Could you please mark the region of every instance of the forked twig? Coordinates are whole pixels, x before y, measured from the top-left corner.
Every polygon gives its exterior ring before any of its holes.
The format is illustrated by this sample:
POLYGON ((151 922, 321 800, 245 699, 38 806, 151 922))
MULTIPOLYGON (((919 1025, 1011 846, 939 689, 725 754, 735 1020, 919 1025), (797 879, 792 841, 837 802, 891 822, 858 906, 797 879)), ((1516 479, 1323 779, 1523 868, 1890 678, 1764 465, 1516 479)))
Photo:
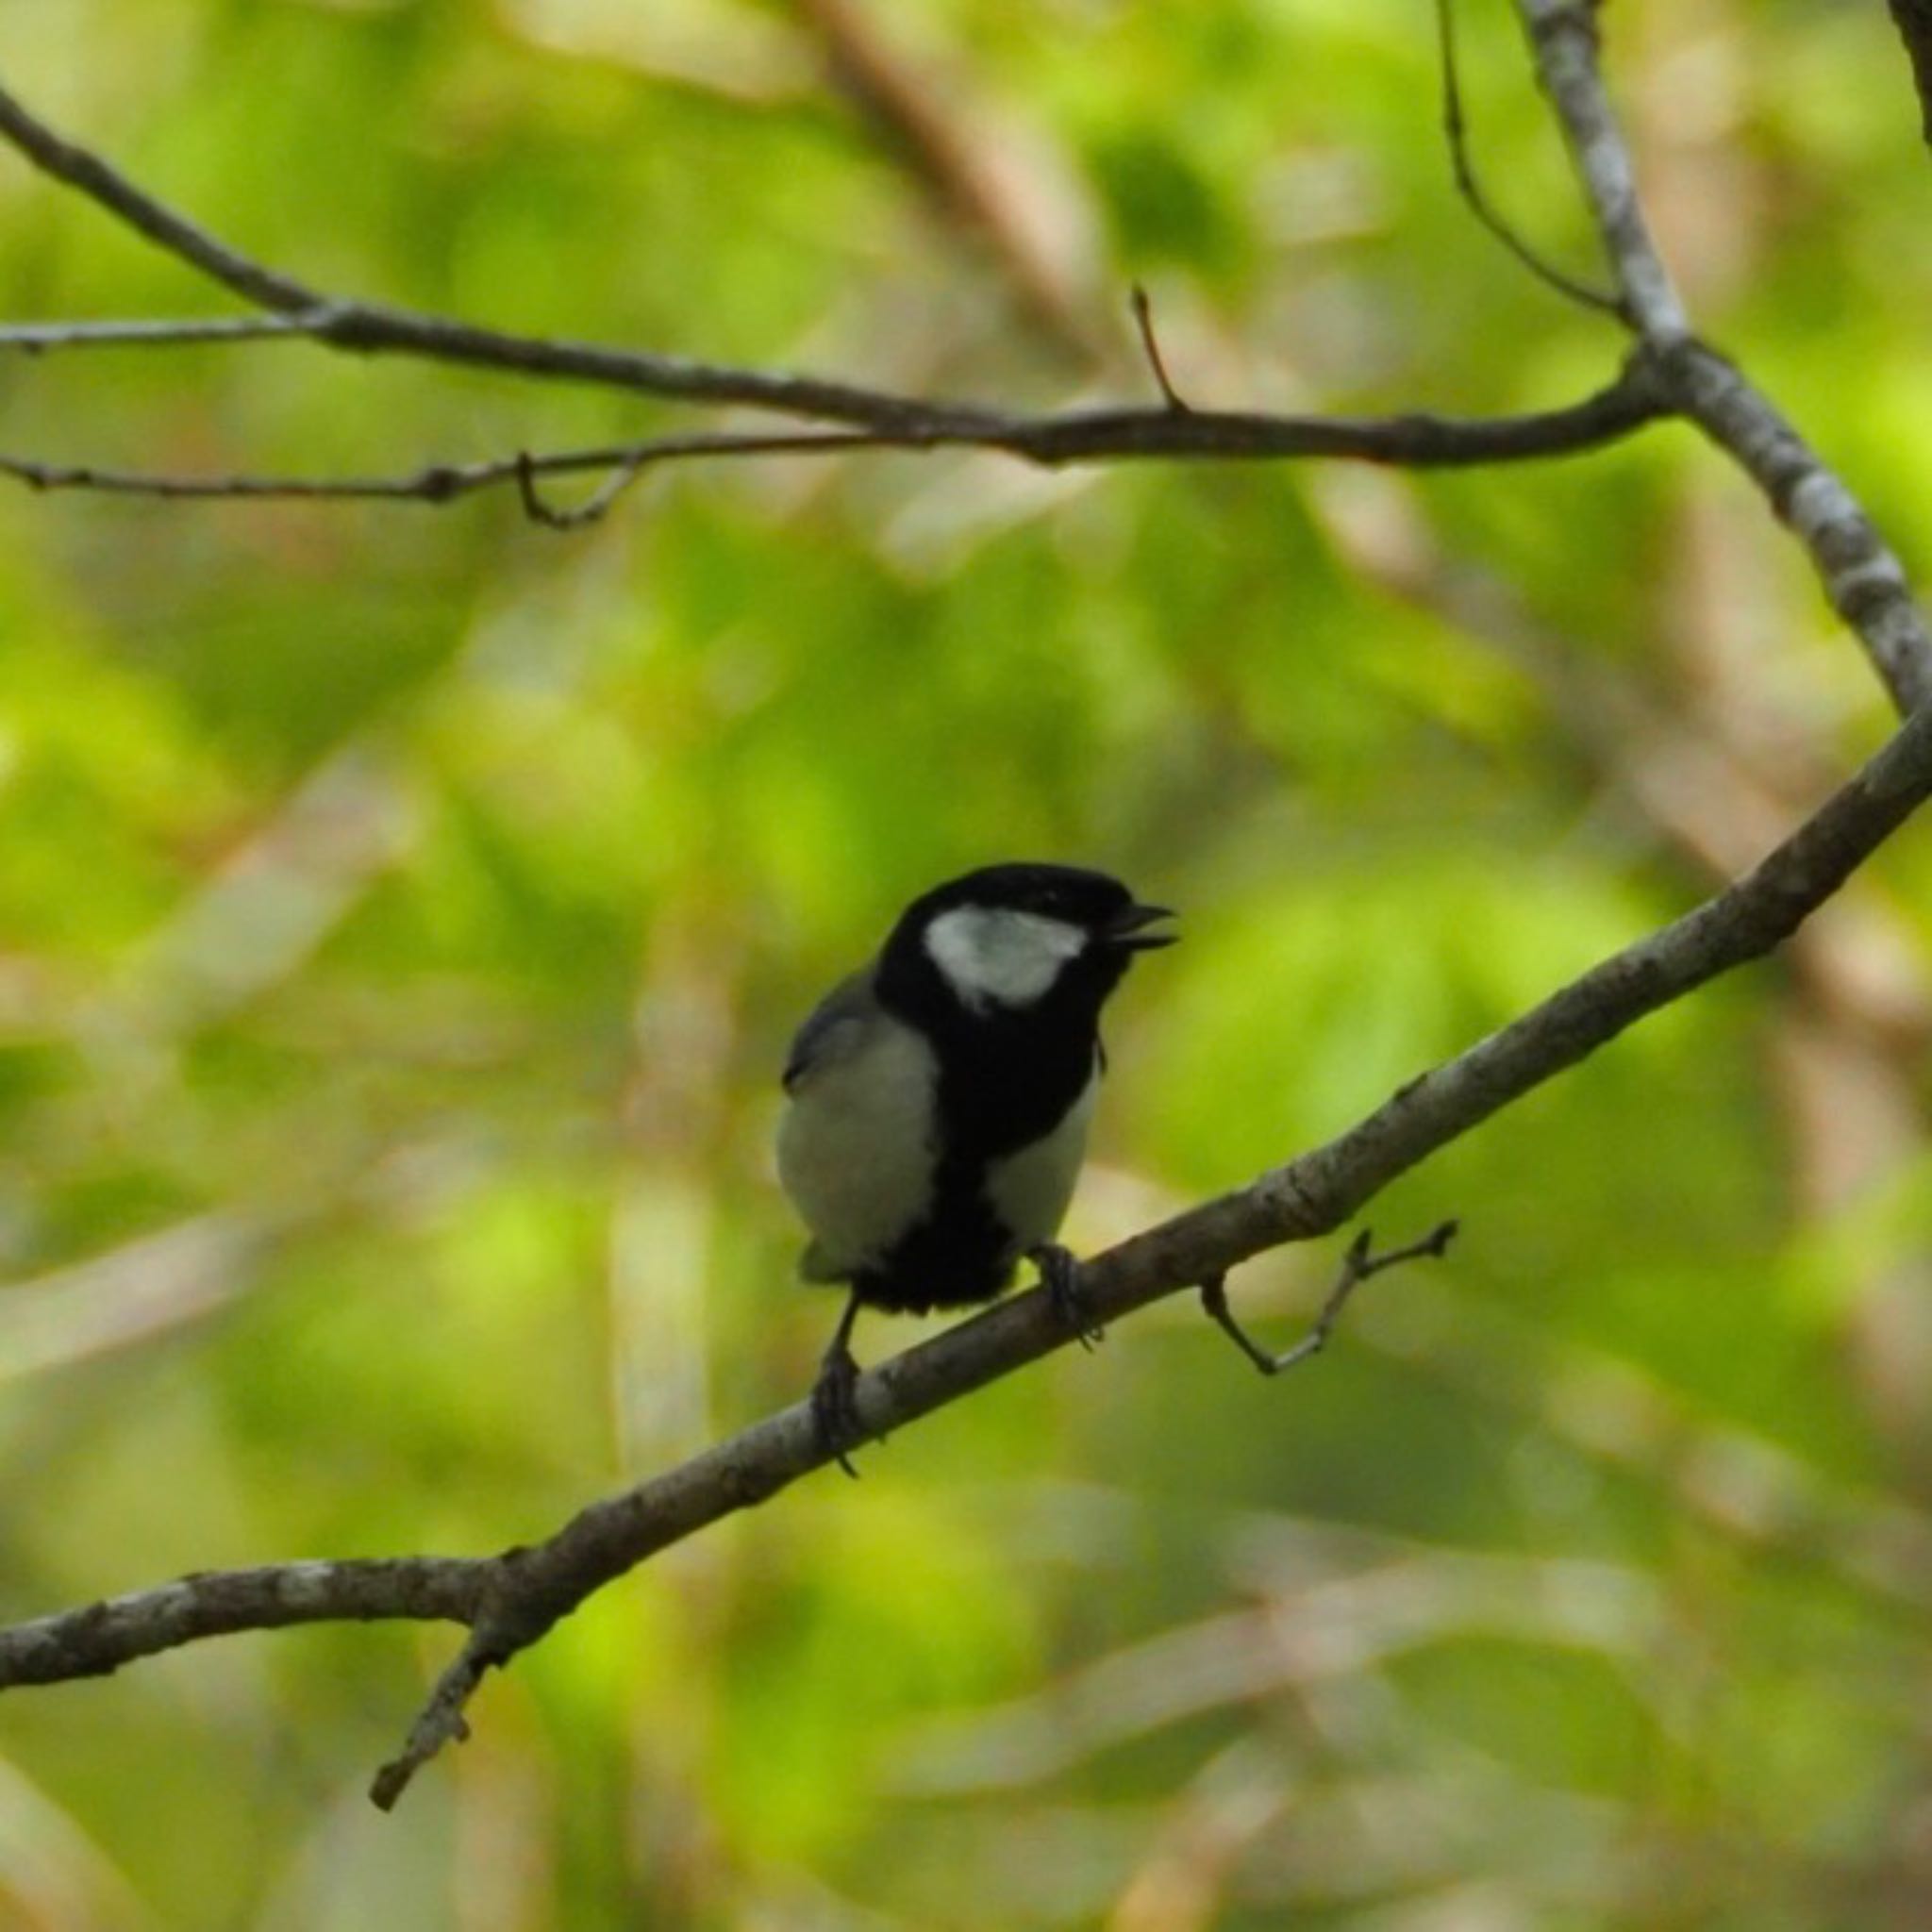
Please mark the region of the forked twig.
POLYGON ((1311 1328, 1297 1343, 1276 1355, 1260 1346, 1239 1324, 1227 1303, 1224 1273, 1214 1274, 1200 1286, 1202 1306, 1264 1375, 1272 1376, 1287 1371, 1323 1351, 1344 1307, 1357 1287, 1376 1274, 1414 1258, 1443 1257, 1460 1224, 1453 1218, 1439 1224, 1429 1235, 1406 1246, 1377 1255, 1371 1253, 1372 1231, 1364 1227, 1345 1253, 1342 1267, 1311 1328))

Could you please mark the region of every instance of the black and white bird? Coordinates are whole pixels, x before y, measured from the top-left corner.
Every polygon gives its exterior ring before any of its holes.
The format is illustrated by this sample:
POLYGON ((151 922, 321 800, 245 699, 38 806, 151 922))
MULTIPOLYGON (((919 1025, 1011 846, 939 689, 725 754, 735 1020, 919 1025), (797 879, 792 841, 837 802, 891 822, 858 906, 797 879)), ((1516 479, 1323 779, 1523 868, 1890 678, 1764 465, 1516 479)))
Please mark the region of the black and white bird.
POLYGON ((1052 1243, 1074 1189, 1102 1067, 1099 1013, 1137 953, 1171 944, 1177 935, 1150 929, 1173 914, 1137 901, 1125 886, 1101 872, 1044 863, 1004 863, 939 885, 908 906, 872 963, 833 989, 795 1035, 783 1077, 789 1101, 776 1141, 780 1182, 812 1235, 800 1265, 807 1281, 849 1284, 849 1298, 823 1363, 812 1399, 822 1437, 850 1473, 844 1453, 862 1434, 852 1399, 858 1371, 848 1341, 860 1307, 916 1313, 988 1301, 1003 1291, 1022 1258, 1032 1258, 1068 1322, 1085 1336, 1073 1257, 1052 1243))

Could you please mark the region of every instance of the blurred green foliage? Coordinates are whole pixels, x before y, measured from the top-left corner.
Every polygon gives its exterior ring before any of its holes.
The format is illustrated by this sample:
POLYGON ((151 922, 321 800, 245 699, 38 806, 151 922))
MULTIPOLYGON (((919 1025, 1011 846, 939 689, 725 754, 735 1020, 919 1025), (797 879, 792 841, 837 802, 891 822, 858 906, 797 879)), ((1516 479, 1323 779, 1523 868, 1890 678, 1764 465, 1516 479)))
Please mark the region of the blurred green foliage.
MULTIPOLYGON (((303 1555, 493 1549, 799 1394, 835 1309, 790 1279, 797 1236, 769 1178, 774 1071, 795 1018, 923 884, 994 856, 1085 858, 1186 909, 1188 944, 1142 970, 1118 1005, 1100 1148, 1071 1232, 1092 1246, 1301 1149, 1694 896, 1885 728, 1875 687, 1747 487, 1674 428, 1563 465, 1427 478, 1180 465, 1041 476, 963 455, 664 473, 582 535, 536 528, 508 496, 439 510, 10 497, 0 541, 0 1607, 17 1618, 195 1568, 303 1555)), ((1454 1258, 1376 1283, 1319 1366, 1265 1386, 1180 1302, 957 1407, 608 1591, 482 1696, 475 1737, 383 1819, 360 1796, 454 1639, 440 1629, 325 1629, 214 1642, 89 1684, 0 1699, 0 1925, 40 1928, 1917 1928, 1932 1909, 1932 1491, 1923 1079, 1932 848, 1908 833, 1833 914, 1832 943, 1678 1008, 1439 1158, 1375 1206, 1391 1237, 1463 1217, 1454 1258)), ((974 227, 825 75, 824 14, 743 0, 0 0, 9 88, 237 243, 321 285, 522 327, 1034 405, 1145 393, 1120 292, 1146 279, 1181 391, 1203 403, 1491 411, 1551 405, 1604 378, 1620 343, 1519 274, 1450 189, 1423 0, 874 5, 871 24, 976 150, 1100 345, 1058 340, 1017 291, 1014 240, 974 227)), ((1807 0, 1622 0, 1604 19, 1658 225, 1701 316, 1792 408, 1914 557, 1927 492, 1931 176, 1883 12, 1807 0)), ((641 433, 678 411, 591 391, 268 344, 0 362, 0 447, 31 457, 192 471, 374 472, 641 433)), ((2 156, 0 310, 16 317, 226 312, 221 294, 2 156)), ((1497 198, 1550 252, 1587 266, 1588 230, 1504 7, 1469 5, 1464 38, 1475 147, 1497 198)), ((1245 1272, 1237 1298, 1284 1338, 1315 1304, 1330 1256, 1295 1254, 1245 1272)), ((874 1356, 920 1331, 870 1321, 874 1356)))

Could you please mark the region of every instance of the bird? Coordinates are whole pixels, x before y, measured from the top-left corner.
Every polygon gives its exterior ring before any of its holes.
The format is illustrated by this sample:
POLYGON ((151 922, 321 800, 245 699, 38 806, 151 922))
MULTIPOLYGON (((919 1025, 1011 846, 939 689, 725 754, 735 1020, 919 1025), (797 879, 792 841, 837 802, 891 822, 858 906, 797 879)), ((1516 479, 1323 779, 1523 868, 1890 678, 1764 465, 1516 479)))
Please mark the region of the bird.
POLYGON ((991 1301, 1008 1286, 1021 1260, 1032 1259, 1057 1308, 1084 1343, 1093 1326, 1078 1294, 1078 1263, 1054 1241, 1074 1188, 1103 1068, 1100 1012, 1137 955, 1174 943, 1169 908, 1141 903, 1124 883, 1103 872, 1064 864, 1008 860, 937 884, 905 908, 874 959, 836 986, 808 1015, 792 1041, 782 1076, 787 1100, 776 1137, 778 1180, 810 1235, 798 1270, 808 1283, 845 1285, 849 1295, 812 1389, 811 1407, 823 1449, 853 1475, 848 1451, 864 1436, 854 1401, 858 1369, 849 1342, 860 1308, 920 1314, 991 1301))

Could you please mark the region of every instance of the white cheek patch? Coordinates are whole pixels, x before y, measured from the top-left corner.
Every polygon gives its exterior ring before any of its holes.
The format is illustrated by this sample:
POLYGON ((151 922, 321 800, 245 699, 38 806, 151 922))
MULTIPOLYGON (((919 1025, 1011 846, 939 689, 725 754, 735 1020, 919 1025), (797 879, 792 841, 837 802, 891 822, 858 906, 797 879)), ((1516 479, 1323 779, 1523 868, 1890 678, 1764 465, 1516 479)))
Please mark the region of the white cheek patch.
POLYGON ((1007 908, 964 906, 944 912, 928 925, 924 938, 924 949, 962 1003, 978 1011, 992 1003, 1011 1007, 1029 1006, 1050 991, 1065 964, 1084 951, 1089 936, 1078 926, 1048 916, 1007 908))

